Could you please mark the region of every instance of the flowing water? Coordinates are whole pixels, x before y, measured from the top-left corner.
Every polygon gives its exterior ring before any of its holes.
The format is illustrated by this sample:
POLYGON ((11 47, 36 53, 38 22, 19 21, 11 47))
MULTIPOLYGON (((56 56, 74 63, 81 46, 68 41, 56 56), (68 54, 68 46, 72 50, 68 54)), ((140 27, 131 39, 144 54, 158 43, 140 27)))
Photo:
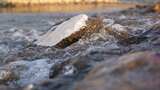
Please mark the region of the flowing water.
POLYGON ((81 6, 77 5, 65 6, 57 6, 59 5, 51 6, 28 6, 24 7, 20 6, 15 8, 4 8, 0 9, 0 63, 0 84, 1 82, 5 85, 11 87, 23 87, 30 88, 37 87, 32 85, 33 84, 38 85, 39 90, 50 90, 54 89, 59 90, 71 90, 70 85, 72 88, 74 82, 80 79, 82 79, 86 72, 93 66, 107 58, 115 58, 129 52, 144 51, 144 50, 159 51, 159 32, 154 31, 150 33, 146 33, 153 27, 156 27, 153 29, 157 29, 160 22, 160 15, 152 12, 146 13, 142 10, 132 9, 125 12, 125 11, 120 12, 119 10, 123 10, 135 6, 133 5, 113 5, 97 5, 81 6), (128 33, 132 33, 130 34, 137 38, 132 40, 136 42, 132 42, 122 41, 128 45, 126 45, 119 43, 119 39, 113 35, 109 35, 105 32, 103 30, 99 33, 95 33, 89 37, 82 39, 70 46, 64 49, 59 49, 52 47, 44 47, 33 45, 34 40, 39 36, 43 34, 49 30, 55 25, 64 21, 67 19, 81 13, 85 13, 90 16, 100 16, 104 18, 109 20, 114 21, 116 28, 121 29, 121 30, 126 29, 128 33), (85 67, 82 71, 77 68, 81 63, 85 67), (6 80, 5 74, 9 76, 9 80, 6 80), (50 82, 43 85, 45 81, 50 82), (51 87, 48 86, 51 84, 51 87))

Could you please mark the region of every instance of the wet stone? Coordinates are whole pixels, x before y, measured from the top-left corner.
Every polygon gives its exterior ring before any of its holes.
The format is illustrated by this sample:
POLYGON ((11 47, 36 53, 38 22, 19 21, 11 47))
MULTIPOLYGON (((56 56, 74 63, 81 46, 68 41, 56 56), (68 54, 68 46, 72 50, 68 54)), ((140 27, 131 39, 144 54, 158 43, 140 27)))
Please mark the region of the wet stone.
POLYGON ((70 78, 55 78, 57 79, 53 79, 47 80, 45 81, 40 84, 38 84, 37 89, 38 90, 71 90, 74 88, 72 87, 73 85, 74 80, 70 78))
POLYGON ((7 69, 8 67, 13 73, 6 71, 2 71, 1 74, 2 80, 6 80, 11 79, 11 82, 12 80, 14 84, 14 82, 12 76, 16 75, 18 78, 16 80, 16 84, 23 87, 24 86, 28 85, 29 84, 33 84, 38 83, 44 80, 49 78, 49 71, 51 67, 54 63, 49 63, 49 60, 47 59, 38 59, 40 60, 28 61, 24 61, 24 60, 12 62, 8 64, 7 64, 3 67, 7 69))
MULTIPOLYGON (((43 35, 44 36, 39 37, 37 41, 35 42, 37 45, 46 46, 54 46, 61 42, 62 40, 70 36, 74 33, 80 31, 80 29, 82 29, 85 25, 86 27, 86 21, 88 20, 88 16, 86 15, 79 15, 77 16, 76 16, 64 22, 57 27, 54 31, 50 31, 43 35)), ((71 39, 68 41, 72 41, 72 37, 71 39)))
POLYGON ((86 22, 86 26, 79 30, 81 31, 77 32, 76 32, 71 35, 71 36, 64 39, 59 43, 54 47, 63 48, 64 48, 74 43, 79 40, 79 39, 88 37, 92 35, 94 33, 99 32, 99 31, 102 27, 102 23, 100 19, 98 18, 89 18, 88 22, 87 20, 86 22))
POLYGON ((15 80, 18 78, 18 76, 17 78, 13 71, 5 69, 0 69, 0 82, 1 84, 5 84, 10 81, 15 80))
POLYGON ((92 17, 90 18, 86 15, 79 15, 77 16, 76 16, 65 22, 59 25, 59 27, 53 31, 50 31, 43 36, 39 38, 37 42, 36 43, 37 45, 46 46, 54 46, 58 48, 64 48, 74 43, 80 39, 80 38, 85 37, 92 34, 93 33, 99 32, 97 31, 102 28, 102 21, 100 19, 96 18, 92 18, 92 17), (61 35, 62 34, 64 35, 61 35), (54 37, 55 36, 57 37, 54 37))
POLYGON ((160 67, 160 55, 159 53, 151 52, 141 52, 137 53, 125 55, 121 57, 113 63, 109 63, 107 62, 100 65, 94 68, 85 78, 85 79, 80 82, 77 86, 75 90, 159 90, 160 80, 160 75, 159 71, 160 67))
POLYGON ((65 61, 64 62, 53 65, 53 66, 50 71, 50 78, 54 78, 64 76, 69 76, 74 77, 75 75, 77 79, 79 77, 76 75, 80 75, 81 77, 82 73, 82 72, 86 72, 92 67, 92 63, 87 56, 83 56, 79 55, 81 56, 76 56, 65 61))

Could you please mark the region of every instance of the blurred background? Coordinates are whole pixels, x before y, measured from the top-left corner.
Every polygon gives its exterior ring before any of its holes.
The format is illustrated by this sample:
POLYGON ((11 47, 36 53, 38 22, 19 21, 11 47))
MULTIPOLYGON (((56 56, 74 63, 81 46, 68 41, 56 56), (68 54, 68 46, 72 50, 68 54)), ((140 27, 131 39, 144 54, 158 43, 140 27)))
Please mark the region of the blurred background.
POLYGON ((133 7, 136 5, 134 4, 151 4, 156 2, 160 0, 0 0, 0 12, 74 12, 79 11, 77 12, 89 11, 94 9, 94 11, 102 11, 105 9, 103 8, 110 10, 110 9, 114 10, 116 7, 116 9, 120 8, 123 9, 133 7))
POLYGON ((59 22, 65 20, 65 19, 73 16, 79 14, 84 13, 88 15, 94 15, 111 12, 122 10, 135 7, 136 5, 140 5, 151 4, 156 2, 160 0, 0 0, 0 31, 5 30, 10 30, 17 28, 30 30, 34 29, 33 30, 43 31, 47 30, 53 25, 57 22, 59 22))

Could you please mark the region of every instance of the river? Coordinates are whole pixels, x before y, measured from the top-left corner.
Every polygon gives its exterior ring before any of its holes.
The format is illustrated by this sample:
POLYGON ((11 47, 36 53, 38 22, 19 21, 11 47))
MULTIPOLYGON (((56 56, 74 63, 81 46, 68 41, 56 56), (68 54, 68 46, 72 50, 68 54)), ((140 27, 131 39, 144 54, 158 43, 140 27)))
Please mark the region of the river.
MULTIPOLYGON (((145 7, 126 10, 125 9, 131 8, 136 6, 133 4, 102 4, 98 5, 92 4, 94 5, 69 5, 61 6, 57 5, 35 6, 29 6, 23 7, 21 6, 13 8, 0 8, 0 15, 0 84, 2 83, 4 85, 0 85, 0 90, 76 90, 72 89, 79 80, 83 80, 86 76, 89 71, 93 68, 102 62, 110 61, 109 62, 108 66, 101 71, 107 70, 108 67, 112 66, 115 60, 121 56, 128 53, 143 51, 160 51, 159 42, 160 34, 159 30, 160 16, 158 13, 152 12, 145 7), (95 16, 100 16, 103 20, 103 24, 101 28, 89 36, 85 36, 78 41, 64 49, 60 49, 53 47, 46 47, 35 45, 34 41, 41 35, 50 30, 53 25, 57 25, 76 15, 83 13, 87 15, 91 18, 95 18, 95 16), (111 21, 114 24, 109 25, 111 21), (9 89, 14 88, 16 89, 9 89)), ((114 72, 116 77, 119 75, 121 79, 129 80, 133 80, 134 84, 140 84, 134 81, 140 82, 145 81, 141 79, 143 74, 145 79, 150 75, 154 75, 154 73, 148 74, 148 72, 143 73, 143 68, 141 73, 133 67, 141 69, 141 66, 147 66, 145 65, 141 65, 141 61, 139 66, 139 62, 132 62, 132 58, 128 57, 126 62, 131 61, 126 67, 121 67, 115 70, 121 70, 121 68, 127 71, 133 70, 136 74, 130 72, 131 79, 129 75, 127 79, 120 76, 122 71, 114 72), (139 75, 140 77, 135 76, 139 75)), ((117 80, 119 86, 124 85, 128 88, 129 83, 123 82, 123 84, 116 79, 114 84, 117 85, 117 80)), ((97 83, 97 81, 92 84, 103 85, 107 86, 103 82, 97 83)), ((146 88, 150 82, 148 82, 144 87, 143 82, 140 87, 146 88)), ((148 81, 153 81, 153 77, 149 77, 148 81)), ((106 81, 112 86, 112 80, 106 81)), ((153 71, 157 71, 158 69, 152 66, 153 71)), ((134 86, 129 88, 136 90, 134 86)), ((114 87, 110 90, 120 90, 118 89, 114 89, 114 87)), ((153 83, 159 87, 159 81, 158 84, 153 83)), ((108 75, 114 75, 112 73, 108 75)), ((159 54, 157 54, 157 59, 159 54)), ((127 88, 122 88, 122 90, 127 88)), ((150 65, 154 65, 153 63, 150 65)), ((156 79, 160 77, 154 78, 156 79)), ((153 84, 150 85, 154 86, 153 84)))

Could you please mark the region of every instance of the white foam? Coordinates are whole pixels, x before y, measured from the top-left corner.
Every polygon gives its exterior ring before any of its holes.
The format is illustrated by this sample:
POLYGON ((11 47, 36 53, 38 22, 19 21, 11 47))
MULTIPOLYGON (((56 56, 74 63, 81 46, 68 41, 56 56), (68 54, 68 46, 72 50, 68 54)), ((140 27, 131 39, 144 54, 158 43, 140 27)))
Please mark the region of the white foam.
POLYGON ((113 29, 120 32, 124 32, 125 31, 126 32, 127 31, 125 27, 126 26, 123 26, 119 24, 115 24, 111 26, 112 28, 113 29))

